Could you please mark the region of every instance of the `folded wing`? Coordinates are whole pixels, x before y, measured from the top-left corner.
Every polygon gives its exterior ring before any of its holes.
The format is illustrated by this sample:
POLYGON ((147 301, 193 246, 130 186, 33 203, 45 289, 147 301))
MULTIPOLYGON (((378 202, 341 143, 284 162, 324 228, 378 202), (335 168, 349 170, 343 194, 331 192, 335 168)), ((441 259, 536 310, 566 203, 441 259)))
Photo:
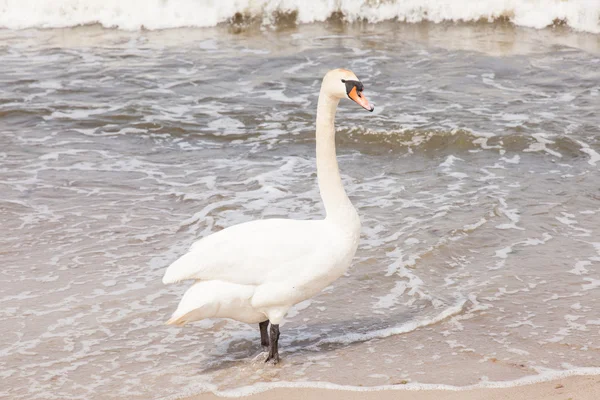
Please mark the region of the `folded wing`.
POLYGON ((302 260, 307 259, 328 246, 324 241, 327 228, 323 221, 307 221, 275 219, 248 222, 230 227, 199 240, 192 245, 189 251, 169 266, 163 278, 165 284, 189 279, 202 280, 220 280, 245 285, 259 285, 268 281, 271 277, 281 276, 281 268, 301 268, 302 260))

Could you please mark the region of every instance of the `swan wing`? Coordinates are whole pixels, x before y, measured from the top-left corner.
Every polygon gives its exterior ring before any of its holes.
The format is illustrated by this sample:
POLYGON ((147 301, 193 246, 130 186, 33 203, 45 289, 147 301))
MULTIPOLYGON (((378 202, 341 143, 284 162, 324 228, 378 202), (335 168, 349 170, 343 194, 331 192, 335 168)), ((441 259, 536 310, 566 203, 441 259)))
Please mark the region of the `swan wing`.
POLYGON ((188 252, 182 256, 168 267, 163 278, 165 284, 189 279, 202 280, 220 280, 245 285, 259 285, 268 281, 270 277, 279 277, 282 273, 281 269, 292 270, 311 260, 328 247, 327 238, 329 229, 324 220, 310 221, 279 219, 269 219, 248 222, 230 227, 201 239, 193 244, 188 252))

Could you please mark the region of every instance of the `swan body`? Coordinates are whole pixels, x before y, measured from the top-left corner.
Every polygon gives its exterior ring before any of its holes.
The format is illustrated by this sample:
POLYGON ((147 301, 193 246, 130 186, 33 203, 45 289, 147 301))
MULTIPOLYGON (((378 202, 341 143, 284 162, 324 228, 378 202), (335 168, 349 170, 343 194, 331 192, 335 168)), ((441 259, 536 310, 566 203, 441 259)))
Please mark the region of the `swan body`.
POLYGON ((202 318, 217 317, 230 318, 250 323, 263 321, 267 319, 274 323, 279 323, 288 309, 295 304, 313 296, 334 281, 346 271, 358 245, 360 225, 356 213, 351 229, 345 230, 326 219, 313 221, 274 219, 253 221, 230 227, 194 243, 189 252, 173 263, 166 272, 163 281, 169 283, 187 279, 194 279, 199 281, 193 291, 198 296, 194 297, 187 293, 173 316, 173 323, 189 322, 187 314, 210 299, 211 303, 220 303, 220 292, 225 303, 232 302, 228 293, 239 290, 241 302, 248 305, 248 317, 239 318, 239 310, 224 307, 212 315, 202 318), (211 296, 200 296, 201 287, 211 291, 211 296), (219 282, 214 286, 202 285, 211 282, 219 282), (247 292, 241 288, 253 290, 249 297, 247 292))
POLYGON ((372 108, 362 94, 362 85, 351 71, 338 69, 327 73, 323 81, 319 98, 317 116, 317 169, 319 188, 327 212, 324 220, 304 220, 272 219, 252 221, 232 226, 201 239, 193 244, 189 251, 168 267, 162 280, 165 284, 188 280, 196 281, 186 292, 168 323, 179 325, 206 318, 229 318, 248 323, 261 323, 261 336, 265 345, 266 323, 271 323, 271 333, 269 359, 278 362, 277 343, 279 336, 278 327, 290 307, 315 295, 342 275, 349 267, 358 245, 360 233, 360 220, 342 185, 336 158, 334 120, 337 104, 341 98, 348 97, 372 112, 372 108))

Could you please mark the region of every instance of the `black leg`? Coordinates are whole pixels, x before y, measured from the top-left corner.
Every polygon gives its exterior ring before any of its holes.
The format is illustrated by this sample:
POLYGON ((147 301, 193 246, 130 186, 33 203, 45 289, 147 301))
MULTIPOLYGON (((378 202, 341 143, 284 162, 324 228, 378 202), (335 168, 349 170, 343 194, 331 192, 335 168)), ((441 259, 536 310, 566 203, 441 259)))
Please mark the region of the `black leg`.
POLYGON ((268 358, 264 361, 267 362, 272 361, 273 364, 277 364, 279 362, 278 345, 278 340, 280 335, 279 328, 278 324, 271 324, 270 333, 270 344, 268 358))
POLYGON ((269 339, 268 330, 269 320, 267 320, 260 323, 259 324, 260 331, 261 335, 261 344, 264 348, 268 348, 269 346, 269 339))

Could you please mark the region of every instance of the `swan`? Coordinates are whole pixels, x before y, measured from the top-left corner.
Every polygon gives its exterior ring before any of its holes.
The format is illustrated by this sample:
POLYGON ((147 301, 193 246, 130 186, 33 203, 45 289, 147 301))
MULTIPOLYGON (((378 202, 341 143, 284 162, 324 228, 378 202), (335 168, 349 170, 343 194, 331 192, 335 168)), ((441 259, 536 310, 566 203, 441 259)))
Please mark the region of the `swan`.
POLYGON ((361 225, 358 214, 349 199, 342 184, 336 157, 334 119, 340 98, 349 98, 370 112, 374 110, 363 93, 363 85, 352 71, 341 69, 328 71, 323 79, 318 101, 316 124, 316 157, 318 185, 327 216, 322 220, 265 219, 247 222, 229 227, 196 241, 187 252, 168 267, 163 278, 163 283, 168 284, 186 280, 196 281, 185 293, 167 324, 182 325, 188 322, 209 318, 228 318, 251 324, 259 324, 262 346, 269 349, 265 362, 276 364, 280 361, 278 349, 279 325, 289 309, 294 305, 315 295, 342 275, 349 267, 358 245, 361 225))

